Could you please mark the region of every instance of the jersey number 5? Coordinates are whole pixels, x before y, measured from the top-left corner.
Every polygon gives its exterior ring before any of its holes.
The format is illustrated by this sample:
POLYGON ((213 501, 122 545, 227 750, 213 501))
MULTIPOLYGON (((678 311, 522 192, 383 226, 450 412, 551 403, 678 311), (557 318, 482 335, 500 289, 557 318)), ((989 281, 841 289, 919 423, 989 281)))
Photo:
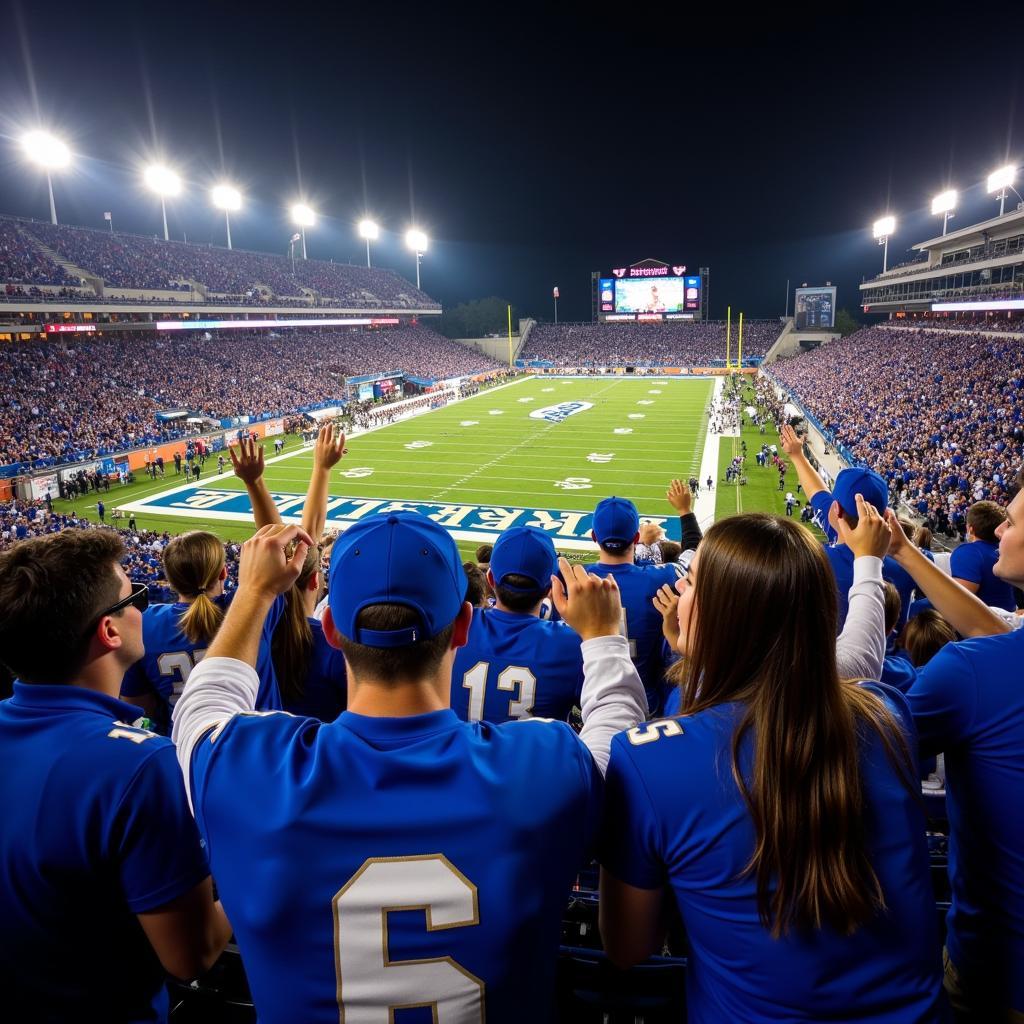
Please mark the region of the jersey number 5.
POLYGON ((388 916, 391 911, 424 910, 427 932, 479 925, 478 890, 444 855, 437 855, 368 859, 333 899, 337 993, 341 1024, 390 1024, 397 1009, 419 1007, 430 1008, 436 1024, 473 1024, 484 1021, 484 982, 448 956, 392 962, 389 949, 388 916))

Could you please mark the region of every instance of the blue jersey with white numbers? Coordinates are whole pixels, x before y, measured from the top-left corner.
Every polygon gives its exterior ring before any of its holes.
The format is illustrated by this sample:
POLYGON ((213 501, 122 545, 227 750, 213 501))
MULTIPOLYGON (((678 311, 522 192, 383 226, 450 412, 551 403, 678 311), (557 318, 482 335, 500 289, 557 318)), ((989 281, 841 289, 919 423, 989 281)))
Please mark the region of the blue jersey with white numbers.
MULTIPOLYGON (((206 654, 208 643, 195 644, 185 636, 179 625, 181 617, 190 608, 186 602, 170 605, 150 605, 143 614, 143 629, 144 657, 129 669, 122 682, 121 694, 129 698, 155 692, 161 700, 163 713, 154 721, 154 729, 163 734, 169 734, 171 714, 193 668, 206 654)), ((263 628, 256 670, 261 680, 256 703, 257 710, 280 710, 282 705, 271 653, 272 633, 284 609, 284 597, 278 597, 271 608, 263 628)), ((232 599, 233 594, 220 596, 214 601, 225 613, 232 599)))
POLYGON ((667 662, 663 643, 662 616, 653 603, 653 598, 662 585, 667 584, 672 588, 681 575, 678 566, 639 566, 632 564, 611 565, 598 563, 586 566, 587 572, 603 577, 612 576, 619 587, 624 616, 623 631, 629 642, 630 655, 646 691, 649 712, 652 716, 659 713, 667 688, 663 678, 667 662))
POLYGON ((0 946, 0 991, 4 992, 1 1015, 5 1021, 162 1021, 168 1012, 163 970, 135 915, 157 909, 194 888, 210 874, 188 804, 173 746, 166 738, 127 726, 141 711, 110 696, 72 685, 31 685, 15 681, 13 698, 0 703, 0 946))
POLYGON ((344 659, 341 651, 330 646, 325 637, 321 621, 310 617, 308 621, 313 637, 312 649, 302 695, 295 699, 283 698, 284 710, 294 715, 315 718, 327 723, 334 721, 347 705, 347 680, 344 659))
POLYGON ((194 806, 226 912, 235 930, 261 1024, 338 1024, 338 1020, 427 1020, 516 1024, 551 1021, 561 917, 571 883, 591 847, 600 814, 601 779, 588 750, 565 723, 530 720, 503 724, 465 723, 447 709, 407 718, 372 718, 346 711, 330 726, 282 714, 236 716, 197 743, 191 765, 194 806), (399 1013, 389 1018, 389 1009, 415 1006, 426 1009, 399 1013))
POLYGON ((452 674, 451 707, 462 720, 498 723, 531 716, 565 720, 572 708, 579 703, 583 679, 583 664, 580 637, 566 623, 546 621, 528 614, 492 609, 475 609, 467 645, 457 651, 452 674))
MULTIPOLYGON (((755 877, 745 870, 756 845, 753 821, 731 771, 731 741, 745 707, 729 702, 693 715, 649 722, 614 738, 607 776, 603 865, 622 881, 642 889, 672 888, 692 950, 687 978, 688 1021, 697 1024, 834 1021, 934 1024, 945 1020, 940 959, 923 815, 918 798, 899 778, 876 734, 866 729, 860 757, 869 855, 889 908, 848 937, 826 928, 809 935, 796 932, 775 940, 759 921, 755 877)), ((882 697, 915 748, 913 725, 905 697, 888 687, 873 682, 864 686, 882 697)), ((749 730, 740 746, 740 769, 748 780, 751 776, 754 739, 749 730)))

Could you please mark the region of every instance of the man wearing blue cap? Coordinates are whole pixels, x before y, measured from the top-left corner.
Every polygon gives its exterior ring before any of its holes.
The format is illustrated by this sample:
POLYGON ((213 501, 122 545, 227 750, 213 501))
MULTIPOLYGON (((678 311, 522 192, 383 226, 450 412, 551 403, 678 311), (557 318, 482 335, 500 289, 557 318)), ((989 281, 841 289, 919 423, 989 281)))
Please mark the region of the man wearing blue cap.
POLYGON ((243 546, 238 592, 206 657, 192 672, 175 710, 174 740, 211 865, 238 940, 261 1024, 338 1024, 394 1019, 394 1010, 416 1008, 438 1021, 551 1021, 561 917, 568 888, 590 852, 600 816, 602 779, 613 735, 640 722, 646 713, 643 690, 618 629, 621 610, 617 587, 561 560, 564 581, 551 581, 554 605, 581 639, 585 678, 582 696, 583 728, 578 738, 565 722, 463 723, 448 706, 456 650, 465 644, 473 615, 458 549, 448 532, 425 516, 400 511, 370 516, 353 525, 334 545, 324 634, 345 653, 349 707, 330 725, 281 713, 253 714, 260 629, 275 596, 294 584, 312 539, 297 526, 267 525, 243 546))
POLYGON ((598 503, 593 516, 592 536, 600 548, 599 563, 587 565, 587 572, 603 578, 613 577, 619 589, 623 608, 622 633, 627 638, 631 657, 643 682, 651 715, 655 717, 660 713, 667 690, 663 674, 672 657, 662 634, 662 616, 653 601, 663 584, 673 588, 681 573, 677 565, 634 565, 635 546, 639 539, 639 515, 635 505, 627 499, 612 496, 598 503))
MULTIPOLYGON (((828 545, 825 549, 836 578, 839 607, 838 628, 842 631, 849 608, 848 592, 854 583, 854 558, 852 550, 840 540, 836 527, 837 520, 842 519, 854 529, 858 521, 856 494, 860 495, 881 514, 885 513, 888 502, 888 486, 880 475, 865 467, 844 468, 837 476, 833 490, 829 491, 818 472, 812 467, 803 450, 803 440, 790 425, 785 424, 780 431, 781 444, 793 463, 800 483, 815 514, 815 522, 827 537, 828 545)), ((895 629, 898 635, 906 623, 914 591, 914 580, 893 558, 886 556, 882 563, 882 578, 892 583, 900 595, 901 611, 895 629)))
POLYGON ((493 723, 534 716, 565 720, 572 708, 579 703, 583 679, 583 661, 579 636, 564 623, 539 619, 541 604, 551 591, 551 577, 559 570, 553 541, 545 531, 531 527, 512 527, 500 536, 493 549, 486 579, 496 596, 496 608, 475 609, 467 643, 456 654, 452 678, 451 707, 462 720, 474 721, 484 720, 493 723))

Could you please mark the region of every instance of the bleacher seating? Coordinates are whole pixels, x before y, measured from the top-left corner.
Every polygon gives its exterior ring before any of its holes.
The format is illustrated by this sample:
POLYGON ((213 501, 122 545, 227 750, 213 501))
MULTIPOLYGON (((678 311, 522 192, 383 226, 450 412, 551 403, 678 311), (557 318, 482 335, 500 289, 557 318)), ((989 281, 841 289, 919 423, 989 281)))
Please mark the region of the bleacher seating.
POLYGON ((360 309, 438 309, 439 303, 391 270, 312 260, 292 261, 285 256, 159 239, 70 226, 2 218, 0 222, 0 296, 8 290, 1 286, 11 284, 10 296, 20 296, 14 286, 76 285, 80 283, 38 249, 37 242, 86 274, 103 281, 104 299, 118 298, 125 289, 135 292, 188 292, 197 287, 215 296, 245 304, 271 304, 283 298, 286 305, 340 305, 360 309))
MULTIPOLYGON (((558 366, 587 367, 615 365, 649 366, 710 367, 725 363, 727 325, 723 322, 696 322, 674 321, 657 323, 624 323, 538 324, 532 330, 519 358, 549 360, 558 366)), ((778 321, 751 321, 744 324, 743 361, 761 359, 780 334, 783 326, 778 321)), ((733 322, 731 332, 731 361, 738 357, 738 324, 733 322)))

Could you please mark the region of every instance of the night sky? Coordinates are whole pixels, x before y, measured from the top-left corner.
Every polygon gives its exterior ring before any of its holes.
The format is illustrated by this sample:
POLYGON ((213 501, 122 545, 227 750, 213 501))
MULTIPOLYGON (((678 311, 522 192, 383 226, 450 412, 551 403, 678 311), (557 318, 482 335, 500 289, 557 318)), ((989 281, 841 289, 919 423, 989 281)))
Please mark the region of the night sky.
POLYGON ((551 318, 551 286, 561 287, 560 319, 590 319, 590 273, 648 258, 711 268, 711 315, 723 316, 727 302, 750 317, 782 314, 786 283, 838 284, 840 307, 857 308, 856 284, 882 266, 869 224, 889 209, 899 218, 889 263, 909 258, 909 246, 942 230, 929 211, 930 196, 951 184, 962 189, 955 229, 998 212, 982 184, 988 171, 1019 158, 1024 135, 1019 59, 998 18, 934 5, 903 16, 873 4, 854 16, 801 15, 794 5, 769 5, 762 14, 705 19, 696 5, 524 5, 276 4, 16 3, 0 0, 5 59, 0 64, 0 212, 46 218, 45 177, 22 159, 16 140, 23 129, 42 125, 63 134, 77 154, 73 168, 54 182, 61 222, 103 228, 106 209, 120 231, 160 232, 159 200, 140 187, 139 168, 157 154, 181 171, 188 189, 168 210, 173 237, 224 244, 222 215, 208 206, 208 186, 224 176, 244 189, 247 207, 231 219, 235 247, 284 252, 292 230, 285 211, 301 195, 321 216, 308 238, 310 256, 346 261, 366 258, 353 224, 368 211, 390 232, 374 245, 375 260, 414 279, 414 260, 401 243, 405 228, 415 222, 433 239, 423 265, 423 288, 446 304, 494 294, 509 298, 520 313, 551 318))

